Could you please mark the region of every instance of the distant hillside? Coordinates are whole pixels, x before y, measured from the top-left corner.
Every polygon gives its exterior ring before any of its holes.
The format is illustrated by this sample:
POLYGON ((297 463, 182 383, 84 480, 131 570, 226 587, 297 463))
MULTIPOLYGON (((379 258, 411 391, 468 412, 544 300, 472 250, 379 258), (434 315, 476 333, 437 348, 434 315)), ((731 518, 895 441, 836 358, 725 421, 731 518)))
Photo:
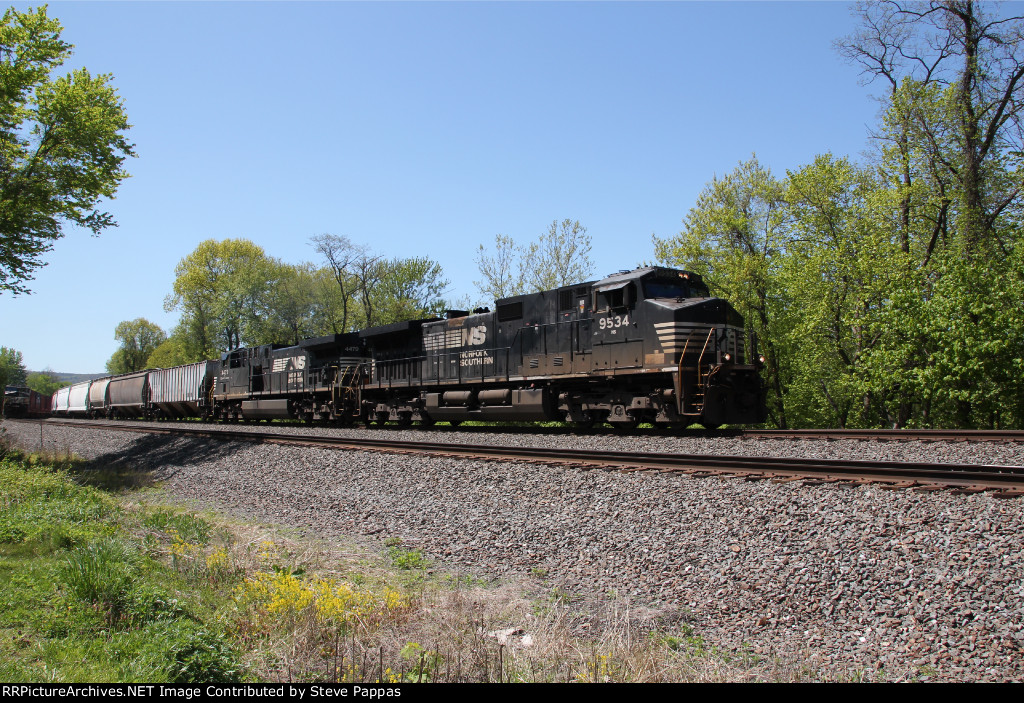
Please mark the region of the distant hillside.
MULTIPOLYGON (((46 371, 60 381, 74 383, 108 376, 109 374, 103 372, 99 373, 81 374, 61 372, 51 371, 46 371)), ((27 371, 26 374, 38 373, 35 371, 27 371)))

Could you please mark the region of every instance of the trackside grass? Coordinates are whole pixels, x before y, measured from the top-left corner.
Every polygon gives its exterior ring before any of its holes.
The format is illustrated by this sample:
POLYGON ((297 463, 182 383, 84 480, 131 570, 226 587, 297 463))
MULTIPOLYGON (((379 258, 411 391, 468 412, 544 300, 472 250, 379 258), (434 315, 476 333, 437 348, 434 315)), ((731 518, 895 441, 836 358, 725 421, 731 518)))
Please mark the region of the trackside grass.
POLYGON ((7 451, 0 463, 0 680, 42 682, 136 682, 239 681, 244 674, 240 656, 216 610, 230 599, 230 586, 211 579, 196 579, 175 569, 166 558, 174 539, 144 526, 154 513, 130 507, 104 491, 81 483, 75 473, 78 463, 69 459, 44 458, 7 451))
POLYGON ((542 572, 519 584, 492 584, 436 568, 420 551, 393 536, 379 553, 316 542, 159 504, 161 492, 143 488, 146 478, 98 469, 73 458, 28 454, 0 446, 0 680, 11 682, 179 682, 292 681, 329 682, 559 682, 793 680, 815 675, 746 654, 718 652, 691 629, 685 614, 664 615, 636 609, 612 593, 598 603, 550 586, 542 572))

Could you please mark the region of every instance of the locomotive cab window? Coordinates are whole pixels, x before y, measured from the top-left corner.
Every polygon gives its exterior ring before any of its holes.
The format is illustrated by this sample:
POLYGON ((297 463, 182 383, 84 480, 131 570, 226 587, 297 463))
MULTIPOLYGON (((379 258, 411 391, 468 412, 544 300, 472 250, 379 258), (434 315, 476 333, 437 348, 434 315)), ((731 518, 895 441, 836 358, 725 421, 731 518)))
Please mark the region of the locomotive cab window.
POLYGON ((702 283, 679 280, 648 280, 643 283, 645 298, 668 298, 681 299, 693 297, 710 297, 707 287, 702 283))
POLYGON ((620 309, 630 307, 635 299, 635 286, 630 281, 625 283, 613 284, 603 287, 595 291, 595 302, 594 307, 595 311, 603 311, 611 309, 620 309))

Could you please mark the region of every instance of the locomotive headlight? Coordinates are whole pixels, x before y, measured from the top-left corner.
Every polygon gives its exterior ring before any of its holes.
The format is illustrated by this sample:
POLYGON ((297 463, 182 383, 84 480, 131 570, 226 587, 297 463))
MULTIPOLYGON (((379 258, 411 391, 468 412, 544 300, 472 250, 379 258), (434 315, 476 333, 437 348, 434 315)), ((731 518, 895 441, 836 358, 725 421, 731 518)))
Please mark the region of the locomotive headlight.
POLYGON ((723 360, 726 362, 731 362, 732 360, 732 354, 727 352, 723 356, 723 360))
POLYGON ((766 356, 763 354, 759 354, 758 357, 758 362, 762 365, 766 363, 766 356))

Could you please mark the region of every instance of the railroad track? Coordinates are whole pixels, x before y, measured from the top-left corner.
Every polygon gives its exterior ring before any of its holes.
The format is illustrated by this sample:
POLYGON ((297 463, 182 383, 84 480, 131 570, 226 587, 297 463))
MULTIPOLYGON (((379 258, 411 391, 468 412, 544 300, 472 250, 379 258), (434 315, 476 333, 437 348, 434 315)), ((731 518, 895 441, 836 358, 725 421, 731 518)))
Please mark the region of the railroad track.
POLYGON ((998 497, 1018 497, 1024 495, 1024 466, 790 458, 695 455, 482 445, 326 436, 311 436, 199 425, 192 427, 169 427, 157 423, 131 424, 101 422, 46 420, 46 424, 98 429, 302 446, 436 456, 489 461, 518 461, 627 472, 648 471, 681 473, 697 477, 734 477, 746 480, 770 480, 776 482, 802 481, 806 484, 839 483, 858 485, 870 483, 886 488, 926 491, 947 490, 963 493, 989 491, 998 497))
POLYGON ((853 439, 875 441, 918 441, 941 442, 988 442, 1017 443, 1024 442, 1024 431, 1018 430, 950 430, 928 429, 889 430, 867 429, 825 429, 781 430, 752 429, 737 431, 744 437, 764 439, 824 439, 828 440, 853 439))
MULTIPOLYGON (((605 435, 650 437, 669 436, 715 438, 830 440, 855 440, 888 442, 914 441, 935 442, 991 442, 1012 444, 1024 442, 1024 430, 955 430, 933 429, 745 429, 671 429, 646 426, 635 429, 615 429, 604 426, 585 428, 566 426, 544 427, 532 423, 521 425, 504 424, 486 425, 462 425, 458 427, 445 424, 430 426, 414 426, 419 431, 435 432, 441 435, 452 433, 463 435, 478 433, 525 434, 538 435, 605 435)), ((177 422, 198 423, 198 420, 178 420, 177 422)), ((61 421, 53 417, 49 422, 61 421)), ((295 426, 306 425, 296 422, 295 426)))

